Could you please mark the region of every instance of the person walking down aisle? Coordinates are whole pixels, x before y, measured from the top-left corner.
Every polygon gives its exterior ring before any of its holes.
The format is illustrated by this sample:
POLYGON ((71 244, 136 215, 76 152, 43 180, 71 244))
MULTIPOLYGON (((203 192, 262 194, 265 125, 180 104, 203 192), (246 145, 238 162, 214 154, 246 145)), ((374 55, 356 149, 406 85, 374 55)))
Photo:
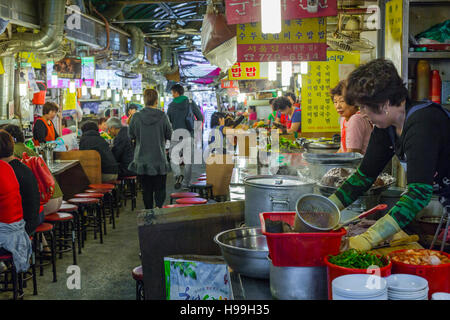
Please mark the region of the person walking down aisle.
POLYGON ((33 140, 34 144, 38 146, 42 143, 45 143, 49 141, 54 141, 58 136, 52 121, 56 116, 59 109, 57 104, 53 102, 46 102, 43 107, 43 116, 37 119, 34 124, 33 131, 33 140))
POLYGON ((165 113, 157 108, 158 104, 158 92, 153 89, 146 89, 144 93, 145 108, 133 115, 130 122, 128 130, 129 138, 136 141, 134 158, 128 168, 131 172, 136 172, 143 188, 143 197, 145 209, 153 209, 156 202, 156 207, 161 208, 164 203, 166 195, 166 179, 169 168, 165 150, 166 141, 171 139, 172 133, 172 128, 165 113))
MULTIPOLYGON (((181 174, 180 163, 172 159, 171 160, 171 165, 175 178, 175 188, 178 189, 183 186, 185 188, 189 187, 191 180, 192 166, 194 158, 195 143, 194 142, 194 129, 188 119, 188 116, 191 110, 197 121, 203 121, 203 116, 199 107, 194 102, 190 102, 188 98, 184 94, 184 88, 180 85, 176 83, 171 89, 174 100, 169 105, 167 115, 172 125, 173 131, 180 129, 188 130, 191 136, 192 144, 191 155, 191 159, 184 159, 185 166, 184 175, 181 174)), ((180 141, 171 141, 170 156, 172 157, 172 150, 180 141)))

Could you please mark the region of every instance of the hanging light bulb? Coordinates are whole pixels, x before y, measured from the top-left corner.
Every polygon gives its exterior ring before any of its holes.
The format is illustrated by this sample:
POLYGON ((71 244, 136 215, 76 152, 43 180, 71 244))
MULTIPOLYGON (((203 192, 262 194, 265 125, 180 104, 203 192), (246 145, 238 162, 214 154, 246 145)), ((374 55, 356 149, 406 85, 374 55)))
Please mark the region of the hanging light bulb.
POLYGON ((300 64, 300 73, 303 74, 307 74, 308 72, 308 62, 302 61, 300 64))
POLYGON ((136 100, 139 101, 141 100, 141 95, 139 94, 136 95, 136 100))
POLYGON ((82 96, 86 96, 87 94, 87 86, 84 78, 83 77, 82 82, 81 88, 82 96))
POLYGON ((268 34, 268 33, 272 34, 281 33, 281 21, 282 23, 281 14, 281 0, 261 0, 261 18, 262 34, 268 34))
POLYGON ((112 95, 110 84, 108 82, 108 86, 106 91, 106 95, 107 99, 110 99, 112 95))
POLYGON ((282 86, 285 87, 289 86, 290 84, 290 80, 292 76, 292 62, 290 61, 283 61, 282 64, 282 86))
POLYGON ((144 103, 144 99, 143 96, 141 96, 140 101, 140 102, 143 106, 144 103))
POLYGON ((58 77, 56 72, 52 72, 51 81, 52 87, 57 87, 58 85, 58 77))
POLYGON ((282 95, 282 91, 278 91, 277 93, 277 97, 281 97, 282 95))
POLYGON ((70 80, 69 85, 69 92, 71 93, 75 93, 76 89, 75 81, 74 80, 70 80))
POLYGON ((22 82, 19 85, 19 95, 22 96, 26 96, 27 94, 27 89, 28 91, 27 84, 28 83, 22 82))
POLYGON ((271 81, 276 81, 277 79, 277 62, 268 62, 268 80, 271 81))
POLYGON ((129 99, 131 99, 133 95, 133 92, 131 86, 128 90, 128 95, 129 99))

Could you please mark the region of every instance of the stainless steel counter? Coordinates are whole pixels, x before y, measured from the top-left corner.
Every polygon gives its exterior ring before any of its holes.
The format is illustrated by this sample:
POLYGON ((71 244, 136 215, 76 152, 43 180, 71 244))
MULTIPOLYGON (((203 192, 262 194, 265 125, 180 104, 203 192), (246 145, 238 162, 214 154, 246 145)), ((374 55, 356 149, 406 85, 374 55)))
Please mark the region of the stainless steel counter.
POLYGON ((57 175, 62 173, 75 166, 80 162, 77 160, 56 160, 50 165, 48 165, 49 169, 53 175, 57 175))
POLYGON ((233 300, 273 300, 270 290, 270 284, 269 279, 256 279, 243 276, 238 273, 232 271, 230 273, 231 287, 233 295, 233 300))

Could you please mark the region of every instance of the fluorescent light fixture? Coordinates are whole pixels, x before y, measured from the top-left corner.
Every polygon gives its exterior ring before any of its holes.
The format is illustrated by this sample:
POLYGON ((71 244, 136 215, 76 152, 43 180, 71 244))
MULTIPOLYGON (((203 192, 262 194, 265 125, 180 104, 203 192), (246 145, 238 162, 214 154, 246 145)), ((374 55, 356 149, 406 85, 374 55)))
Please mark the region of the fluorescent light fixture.
POLYGON ((290 61, 283 61, 282 64, 282 86, 285 87, 289 86, 290 84, 290 80, 292 76, 292 62, 290 61))
POLYGON ((307 74, 308 72, 308 62, 306 62, 302 61, 300 64, 300 73, 303 74, 307 74))
POLYGON ((58 77, 56 72, 53 72, 51 78, 51 82, 53 87, 57 87, 58 83, 58 77))
POLYGON ((69 92, 71 93, 75 93, 76 89, 75 82, 74 80, 70 80, 69 85, 69 92))
POLYGON ((281 16, 281 0, 261 0, 261 19, 262 33, 267 34, 276 34, 281 32, 281 25, 282 21, 281 16))
POLYGON ((277 62, 268 62, 268 80, 271 81, 276 81, 277 79, 277 62))
POLYGON ((85 82, 85 79, 83 79, 81 87, 82 96, 86 96, 87 94, 87 86, 85 82))
POLYGON ((27 84, 23 82, 19 84, 19 95, 22 96, 26 96, 27 94, 27 89, 28 91, 27 84))
POLYGON ((237 100, 240 104, 241 103, 245 101, 245 95, 244 93, 240 93, 237 98, 237 100))
POLYGON ((302 74, 298 74, 298 83, 299 87, 302 87, 302 74))
POLYGON ((136 100, 139 101, 140 101, 141 97, 141 95, 139 94, 136 95, 136 100))

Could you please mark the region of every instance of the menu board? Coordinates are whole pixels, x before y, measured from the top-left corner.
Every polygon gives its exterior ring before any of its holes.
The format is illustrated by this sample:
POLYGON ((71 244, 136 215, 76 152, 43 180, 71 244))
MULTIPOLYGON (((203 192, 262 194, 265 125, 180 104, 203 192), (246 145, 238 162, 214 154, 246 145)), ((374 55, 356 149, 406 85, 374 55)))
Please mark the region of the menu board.
POLYGON ((241 24, 237 25, 237 62, 258 62, 281 61, 326 61, 326 18, 309 18, 307 19, 285 20, 282 24, 282 31, 278 34, 263 34, 261 30, 261 23, 257 23, 241 24))
POLYGON ((133 94, 142 94, 143 87, 142 86, 142 76, 140 73, 136 79, 131 79, 121 78, 122 80, 122 84, 124 87, 122 88, 130 88, 130 85, 133 92, 133 94))
POLYGON ((94 57, 83 57, 80 59, 63 59, 55 63, 54 61, 48 61, 46 65, 47 73, 47 88, 68 88, 71 80, 75 80, 75 85, 78 89, 81 87, 84 79, 87 87, 91 87, 95 86, 95 61, 94 57), (56 72, 58 76, 58 84, 53 84, 51 80, 53 72, 56 72))
POLYGON ((260 63, 256 62, 250 63, 242 63, 238 62, 233 65, 229 70, 228 75, 228 80, 246 80, 267 79, 268 77, 268 63, 260 63))
POLYGON ((262 91, 267 90, 273 90, 273 88, 277 88, 281 87, 281 85, 280 81, 258 80, 241 80, 243 81, 239 81, 239 89, 240 93, 249 93, 262 91))
POLYGON ((107 89, 109 83, 110 88, 113 89, 122 89, 122 78, 117 76, 115 73, 115 70, 96 70, 95 73, 96 77, 96 81, 101 89, 107 89))
POLYGON ((302 76, 302 86, 301 90, 302 102, 302 132, 340 132, 339 120, 339 116, 336 111, 329 92, 340 80, 344 80, 348 75, 360 62, 360 56, 359 52, 348 53, 337 51, 327 51, 327 61, 321 62, 312 62, 308 63, 309 70, 308 73, 302 76))

